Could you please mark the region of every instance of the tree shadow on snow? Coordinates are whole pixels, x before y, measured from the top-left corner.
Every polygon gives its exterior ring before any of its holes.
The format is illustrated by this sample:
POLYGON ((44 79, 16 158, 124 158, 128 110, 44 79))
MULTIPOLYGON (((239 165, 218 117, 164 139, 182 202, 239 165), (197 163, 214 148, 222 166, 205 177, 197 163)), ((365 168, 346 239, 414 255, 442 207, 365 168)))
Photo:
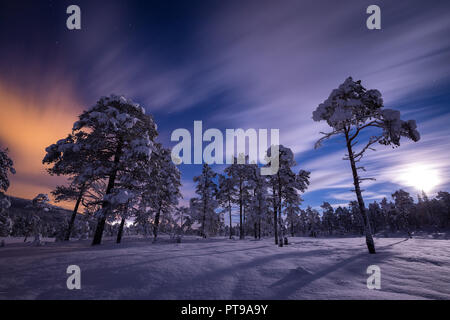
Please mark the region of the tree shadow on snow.
POLYGON ((363 252, 345 259, 330 266, 316 272, 312 272, 300 266, 296 269, 291 270, 285 277, 277 281, 269 287, 275 290, 268 299, 281 300, 290 298, 288 297, 317 280, 319 280, 336 271, 344 267, 353 263, 358 264, 361 268, 362 279, 366 279, 365 268, 373 264, 378 264, 392 256, 393 254, 388 251, 381 251, 381 250, 399 243, 404 242, 399 240, 399 242, 378 248, 377 254, 372 255, 366 252, 363 252))

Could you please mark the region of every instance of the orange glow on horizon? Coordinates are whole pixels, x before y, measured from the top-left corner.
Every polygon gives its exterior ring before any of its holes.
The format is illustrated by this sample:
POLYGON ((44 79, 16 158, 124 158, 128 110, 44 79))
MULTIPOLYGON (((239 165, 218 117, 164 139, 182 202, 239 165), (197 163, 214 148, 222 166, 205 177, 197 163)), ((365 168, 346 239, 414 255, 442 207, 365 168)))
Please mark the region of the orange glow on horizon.
MULTIPOLYGON (((42 163, 46 147, 65 137, 71 131, 72 126, 81 110, 69 86, 62 81, 57 83, 50 91, 40 93, 30 92, 9 86, 0 80, 0 144, 2 148, 8 148, 10 157, 14 160, 14 166, 17 172, 15 175, 10 175, 10 187, 7 193, 13 196, 31 199, 39 193, 49 193, 58 184, 64 183, 65 177, 52 177, 46 172, 45 167, 42 163)), ((60 204, 60 206, 71 208, 70 204, 60 204)))

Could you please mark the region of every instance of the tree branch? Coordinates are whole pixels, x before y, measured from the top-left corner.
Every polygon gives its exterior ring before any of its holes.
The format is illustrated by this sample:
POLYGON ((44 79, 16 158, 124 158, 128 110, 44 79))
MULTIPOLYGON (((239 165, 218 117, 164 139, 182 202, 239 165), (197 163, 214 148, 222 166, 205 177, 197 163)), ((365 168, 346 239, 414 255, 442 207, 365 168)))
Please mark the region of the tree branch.
POLYGON ((376 120, 373 120, 362 126, 357 128, 354 134, 350 137, 349 136, 349 141, 352 142, 358 135, 362 129, 372 126, 375 127, 380 127, 380 126, 382 123, 376 120))
POLYGON ((314 149, 316 149, 320 147, 323 141, 324 141, 330 138, 334 135, 341 133, 341 129, 337 130, 333 130, 333 131, 328 133, 320 132, 320 134, 325 135, 319 139, 315 144, 314 149))

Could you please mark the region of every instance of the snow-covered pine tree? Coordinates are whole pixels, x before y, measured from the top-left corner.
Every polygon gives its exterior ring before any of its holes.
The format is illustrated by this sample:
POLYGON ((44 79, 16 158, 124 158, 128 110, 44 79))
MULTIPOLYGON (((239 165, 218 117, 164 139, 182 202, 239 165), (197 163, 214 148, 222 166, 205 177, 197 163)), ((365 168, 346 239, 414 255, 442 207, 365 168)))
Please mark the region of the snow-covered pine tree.
POLYGON ((189 215, 189 208, 184 206, 181 206, 176 208, 174 214, 173 213, 174 220, 176 223, 176 231, 179 237, 183 236, 185 233, 186 229, 190 222, 189 215))
POLYGON ((316 108, 313 114, 313 121, 325 121, 332 128, 331 132, 323 133, 323 137, 317 141, 315 148, 320 146, 323 141, 337 135, 345 137, 347 151, 346 160, 350 161, 356 195, 360 211, 364 222, 366 241, 369 253, 374 254, 376 251, 369 220, 363 199, 360 183, 368 178, 360 178, 358 171, 365 169, 357 165, 367 150, 372 149, 375 143, 386 145, 399 146, 401 136, 417 141, 421 138, 416 128, 415 120, 401 121, 399 110, 384 109, 380 91, 374 89, 368 90, 361 85, 361 81, 354 81, 350 76, 338 88, 333 90, 328 98, 316 108), (357 139, 362 131, 369 130, 372 134, 369 141, 363 144, 358 151, 354 151, 358 144, 357 139), (378 134, 374 131, 381 129, 378 134))
POLYGON ((89 189, 91 181, 96 178, 91 172, 85 170, 87 161, 94 161, 95 155, 91 153, 92 149, 88 148, 80 148, 82 137, 70 134, 65 138, 60 140, 46 148, 46 154, 42 160, 43 164, 48 165, 47 172, 51 175, 63 175, 68 177, 69 182, 69 186, 57 186, 52 192, 56 202, 65 201, 75 201, 74 208, 70 219, 67 226, 63 240, 68 241, 72 232, 73 228, 80 204, 85 193, 89 189))
POLYGON ((349 225, 348 218, 349 216, 347 208, 339 206, 334 212, 336 216, 338 226, 339 234, 343 235, 349 232, 349 225))
POLYGON ((398 230, 397 222, 394 204, 390 202, 384 197, 380 203, 381 211, 385 221, 385 225, 390 227, 389 228, 392 230, 398 230))
POLYGON ((150 235, 151 229, 150 208, 146 207, 143 202, 139 202, 139 206, 134 217, 133 225, 137 232, 143 234, 144 238, 146 238, 150 235))
POLYGON ((7 209, 10 205, 9 200, 5 197, 4 197, 0 199, 0 205, 3 210, 0 214, 0 237, 6 237, 10 235, 13 229, 13 222, 12 220, 7 213, 7 209))
POLYGON ((12 230, 12 221, 8 215, 7 210, 11 204, 8 198, 4 193, 9 189, 10 183, 8 175, 11 174, 15 174, 15 170, 13 166, 13 162, 8 155, 8 149, 4 149, 0 148, 0 236, 9 236, 12 230))
POLYGON ((432 225, 433 217, 432 218, 432 213, 430 209, 430 205, 429 200, 426 194, 422 191, 422 194, 417 195, 418 199, 418 203, 416 207, 416 211, 417 215, 418 223, 422 225, 432 225))
POLYGON ((193 206, 197 212, 197 218, 201 226, 201 233, 202 237, 206 238, 207 230, 215 229, 215 226, 210 225, 206 226, 208 222, 212 222, 219 221, 218 217, 218 213, 216 213, 216 209, 218 205, 216 198, 217 190, 217 186, 214 180, 217 175, 206 162, 203 166, 201 175, 193 177, 193 181, 197 183, 195 191, 199 197, 191 199, 193 206))
POLYGON ((306 235, 308 230, 308 220, 306 210, 301 209, 299 210, 298 223, 298 229, 301 233, 302 235, 306 235))
POLYGON ((195 207, 195 199, 191 198, 189 202, 189 206, 187 212, 187 216, 185 216, 184 221, 184 230, 185 234, 195 234, 196 232, 193 227, 198 219, 198 213, 195 207))
POLYGON ((410 194, 404 190, 400 189, 393 193, 392 196, 399 220, 399 226, 407 232, 409 238, 412 238, 410 227, 410 215, 414 208, 414 201, 410 194))
POLYGON ((357 201, 350 201, 349 206, 349 211, 351 215, 351 229, 353 233, 356 233, 364 236, 365 230, 363 218, 360 211, 359 205, 357 201))
POLYGON ((380 205, 375 201, 374 202, 369 204, 368 212, 369 218, 371 222, 371 226, 373 227, 373 233, 375 234, 380 231, 380 230, 384 223, 384 218, 381 211, 380 205))
POLYGON ((224 171, 231 179, 234 184, 237 191, 237 196, 235 199, 235 203, 239 205, 239 237, 241 240, 245 238, 244 223, 244 209, 246 205, 245 200, 245 194, 248 188, 248 184, 249 178, 252 174, 253 169, 249 166, 248 161, 248 156, 244 156, 244 155, 240 153, 239 158, 234 158, 232 164, 227 167, 224 171))
POLYGON ((306 210, 306 215, 308 224, 308 228, 309 236, 312 237, 317 237, 318 234, 318 230, 320 226, 320 219, 319 212, 309 206, 308 206, 306 210))
MULTIPOLYGON (((101 205, 101 209, 97 211, 98 221, 92 245, 100 244, 107 217, 113 212, 112 203, 121 203, 124 193, 115 189, 116 179, 125 172, 131 176, 131 172, 141 169, 149 159, 153 150, 153 141, 157 135, 156 126, 151 116, 145 114, 145 110, 140 106, 132 101, 122 97, 112 95, 108 97, 103 97, 93 106, 88 110, 83 112, 73 127, 74 145, 70 150, 78 153, 84 165, 81 171, 80 177, 86 177, 92 180, 106 180, 107 184, 101 205)), ((62 150, 64 156, 66 150, 62 150)))
POLYGON ((76 225, 77 225, 77 229, 76 234, 80 241, 81 240, 86 240, 89 238, 91 229, 90 221, 92 221, 92 217, 91 217, 87 215, 83 215, 78 221, 76 225))
POLYGON ((249 185, 253 192, 253 196, 250 203, 251 219, 252 217, 255 238, 261 239, 261 224, 263 220, 265 212, 266 214, 268 206, 267 182, 265 176, 262 176, 260 169, 257 165, 251 163, 251 174, 249 177, 249 185))
POLYGON ((171 214, 175 211, 178 201, 181 196, 180 189, 181 185, 180 178, 180 172, 171 159, 171 150, 165 148, 160 144, 156 142, 154 151, 152 154, 148 168, 144 176, 144 191, 142 195, 145 206, 150 209, 146 212, 153 215, 153 230, 154 240, 157 240, 158 231, 162 218, 166 219, 171 219, 171 214))
POLYGON ((13 166, 14 164, 12 160, 9 156, 8 153, 8 149, 4 149, 0 148, 0 192, 3 192, 2 193, 7 191, 10 185, 10 183, 8 175, 11 174, 15 174, 16 172, 13 166))
POLYGON ((328 233, 330 235, 332 235, 337 223, 333 207, 328 202, 324 202, 321 206, 322 210, 322 224, 324 228, 328 233))
POLYGON ((439 213, 440 211, 439 220, 439 226, 443 228, 447 228, 450 227, 450 192, 440 191, 437 193, 436 200, 440 208, 439 213))
POLYGON ((287 192, 285 203, 285 205, 286 221, 289 227, 291 236, 294 237, 296 232, 296 227, 299 223, 300 205, 302 200, 295 190, 288 188, 291 192, 287 192))
MULTIPOLYGON (((274 213, 274 223, 275 243, 282 247, 284 236, 284 224, 282 214, 283 202, 288 196, 292 198, 293 193, 304 192, 307 188, 309 184, 309 172, 301 169, 297 175, 292 171, 292 167, 297 166, 292 150, 280 144, 277 148, 269 148, 267 152, 268 157, 272 157, 272 151, 275 150, 279 152, 278 161, 279 168, 276 174, 267 176, 272 190, 272 201, 274 213)), ((271 166, 270 160, 266 166, 271 166)))
MULTIPOLYGON (((252 216, 252 211, 253 193, 252 186, 250 182, 250 177, 249 177, 246 183, 245 189, 244 187, 242 191, 243 214, 243 223, 244 237, 246 236, 251 228, 250 228, 253 223, 252 216)), ((252 165, 247 165, 250 166, 252 165)), ((250 174, 250 169, 249 172, 250 174)))
MULTIPOLYGON (((41 238, 42 228, 41 217, 44 212, 48 212, 50 209, 49 199, 47 194, 40 193, 33 199, 31 203, 28 207, 27 222, 29 229, 28 231, 33 234, 34 238, 33 243, 35 245, 41 245, 41 238)), ((26 241, 27 234, 25 238, 26 241)))
POLYGON ((222 207, 224 211, 223 213, 228 213, 229 225, 229 239, 232 239, 232 204, 235 203, 238 196, 238 191, 237 193, 236 185, 232 179, 221 174, 219 176, 218 192, 217 195, 218 204, 222 207))

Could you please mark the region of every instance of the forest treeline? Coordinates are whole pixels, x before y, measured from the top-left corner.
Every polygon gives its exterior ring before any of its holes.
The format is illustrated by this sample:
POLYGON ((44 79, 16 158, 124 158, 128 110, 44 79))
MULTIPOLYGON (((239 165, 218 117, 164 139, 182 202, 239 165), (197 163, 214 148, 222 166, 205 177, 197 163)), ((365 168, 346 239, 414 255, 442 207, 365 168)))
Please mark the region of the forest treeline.
MULTIPOLYGON (((450 227, 450 194, 440 190, 435 197, 430 199, 424 192, 417 194, 416 202, 406 191, 398 190, 391 199, 383 198, 380 202, 375 201, 369 204, 368 211, 374 233, 380 236, 388 236, 400 232, 404 234, 422 231, 436 233, 448 231, 450 227)), ((364 235, 364 227, 356 202, 352 201, 346 206, 333 207, 326 201, 317 209, 309 207, 300 208, 296 214, 283 213, 283 227, 285 236, 325 237, 335 237, 358 236, 364 235)), ((34 209, 30 205, 31 201, 17 198, 10 198, 11 206, 6 214, 0 215, 0 236, 24 237, 33 235, 33 224, 30 218, 34 209)), ((202 236, 201 222, 202 218, 201 213, 190 207, 176 207, 171 214, 164 214, 159 225, 159 232, 174 237, 185 235, 191 235, 202 236)), ((54 206, 49 206, 49 210, 40 212, 40 232, 43 237, 53 238, 64 240, 71 213, 54 206)), ((246 205, 243 228, 246 238, 274 237, 273 218, 273 209, 269 208, 255 228, 254 217, 246 205)), ((223 208, 219 206, 216 214, 208 219, 206 230, 209 236, 220 236, 237 238, 240 234, 240 226, 236 218, 230 230, 228 222, 228 208, 223 208)), ((79 213, 71 232, 71 239, 88 239, 93 237, 97 221, 93 215, 79 213)), ((123 233, 127 235, 138 235, 153 237, 154 222, 150 220, 144 225, 132 221, 124 227, 123 233)), ((106 224, 104 232, 107 237, 117 237, 120 225, 118 221, 106 224)), ((232 205, 232 213, 235 218, 239 210, 238 206, 232 205)))

